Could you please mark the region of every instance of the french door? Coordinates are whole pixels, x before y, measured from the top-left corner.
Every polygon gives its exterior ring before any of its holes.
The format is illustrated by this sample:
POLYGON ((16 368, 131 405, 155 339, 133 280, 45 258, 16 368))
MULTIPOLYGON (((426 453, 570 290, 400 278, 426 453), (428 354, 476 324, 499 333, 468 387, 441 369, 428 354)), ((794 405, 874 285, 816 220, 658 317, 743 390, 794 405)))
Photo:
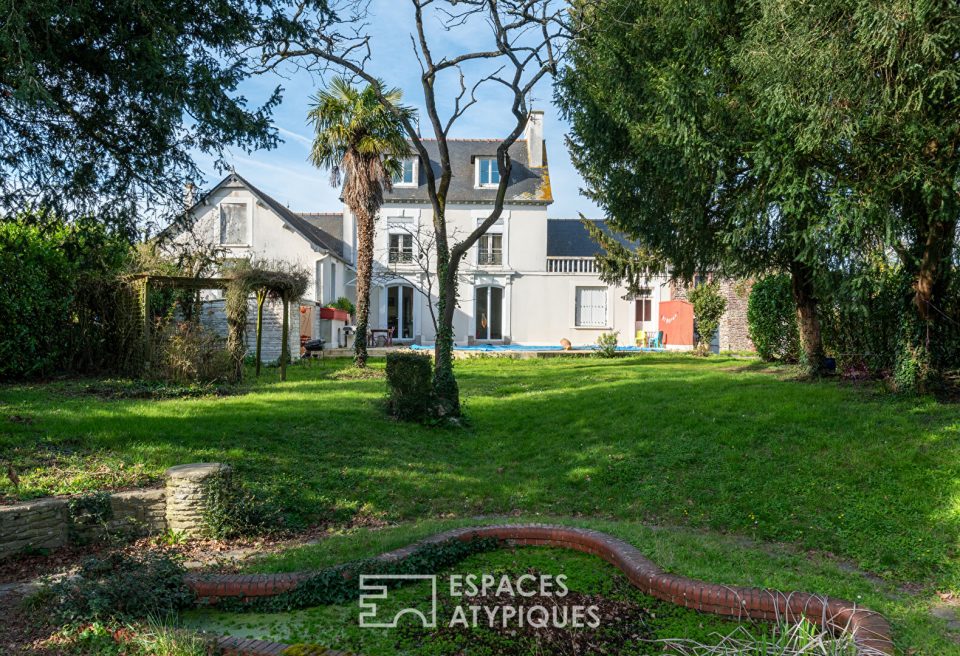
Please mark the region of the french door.
POLYGON ((393 339, 413 339, 413 320, 414 290, 412 286, 406 285, 395 285, 387 288, 387 328, 393 328, 393 339))
POLYGON ((503 288, 495 286, 481 286, 476 288, 475 293, 475 336, 477 340, 503 340, 503 288))

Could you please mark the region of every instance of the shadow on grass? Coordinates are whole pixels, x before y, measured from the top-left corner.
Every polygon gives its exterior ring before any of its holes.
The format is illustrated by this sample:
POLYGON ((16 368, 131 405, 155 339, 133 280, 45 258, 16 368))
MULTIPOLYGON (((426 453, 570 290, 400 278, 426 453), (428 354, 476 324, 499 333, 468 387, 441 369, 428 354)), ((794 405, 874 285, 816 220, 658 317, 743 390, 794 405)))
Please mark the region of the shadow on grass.
POLYGON ((283 384, 261 383, 243 397, 159 401, 109 401, 57 397, 40 391, 0 390, 0 400, 36 421, 28 427, 6 424, 0 433, 0 447, 37 440, 26 431, 41 431, 46 441, 68 441, 154 472, 182 462, 213 460, 231 461, 252 485, 272 495, 305 521, 344 521, 355 516, 394 520, 422 517, 523 512, 688 524, 835 553, 855 560, 860 567, 902 580, 931 578, 955 585, 957 565, 953 551, 960 537, 960 422, 953 407, 863 394, 831 384, 800 384, 765 375, 765 367, 732 373, 729 359, 696 360, 687 356, 646 356, 609 360, 480 360, 456 364, 471 423, 465 430, 441 430, 393 422, 382 414, 383 380, 333 380, 328 375, 335 365, 291 368, 291 380, 283 384))

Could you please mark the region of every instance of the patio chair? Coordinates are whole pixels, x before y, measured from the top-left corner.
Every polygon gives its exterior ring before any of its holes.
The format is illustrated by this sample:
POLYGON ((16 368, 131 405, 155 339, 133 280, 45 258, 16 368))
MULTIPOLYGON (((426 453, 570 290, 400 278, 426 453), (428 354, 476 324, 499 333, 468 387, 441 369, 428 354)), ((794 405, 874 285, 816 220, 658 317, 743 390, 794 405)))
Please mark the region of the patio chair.
POLYGON ((637 330, 636 335, 635 342, 636 346, 641 347, 645 346, 647 343, 647 336, 646 331, 642 330, 637 330))
POLYGON ((648 348, 663 348, 663 339, 664 335, 663 331, 658 331, 652 335, 649 340, 648 348))

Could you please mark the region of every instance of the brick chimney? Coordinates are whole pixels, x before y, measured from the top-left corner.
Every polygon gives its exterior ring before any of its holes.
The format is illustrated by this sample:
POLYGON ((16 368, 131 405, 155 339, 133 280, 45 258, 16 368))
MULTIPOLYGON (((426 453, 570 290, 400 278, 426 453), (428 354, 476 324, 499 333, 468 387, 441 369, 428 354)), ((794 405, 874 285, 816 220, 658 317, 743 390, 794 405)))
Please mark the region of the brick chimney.
POLYGON ((544 157, 543 120, 544 112, 540 110, 533 110, 530 113, 526 127, 526 136, 528 153, 528 163, 531 168, 540 168, 544 166, 544 157))

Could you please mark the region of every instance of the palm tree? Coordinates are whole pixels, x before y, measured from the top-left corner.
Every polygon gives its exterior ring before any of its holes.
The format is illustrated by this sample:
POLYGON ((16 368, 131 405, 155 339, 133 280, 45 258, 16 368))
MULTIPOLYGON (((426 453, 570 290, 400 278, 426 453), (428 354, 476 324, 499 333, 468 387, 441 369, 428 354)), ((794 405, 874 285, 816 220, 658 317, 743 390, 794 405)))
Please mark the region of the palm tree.
POLYGON ((399 89, 382 90, 370 85, 363 89, 357 89, 341 78, 334 78, 328 89, 317 93, 308 116, 316 129, 310 159, 317 167, 331 169, 331 185, 337 187, 343 178, 343 199, 355 217, 357 225, 357 279, 355 361, 356 367, 365 367, 367 359, 367 339, 370 289, 372 273, 375 218, 383 202, 383 192, 392 190, 392 178, 402 172, 402 158, 410 153, 401 121, 413 117, 413 110, 399 104, 402 96, 399 89), (381 92, 393 109, 385 107, 380 100, 381 92))

